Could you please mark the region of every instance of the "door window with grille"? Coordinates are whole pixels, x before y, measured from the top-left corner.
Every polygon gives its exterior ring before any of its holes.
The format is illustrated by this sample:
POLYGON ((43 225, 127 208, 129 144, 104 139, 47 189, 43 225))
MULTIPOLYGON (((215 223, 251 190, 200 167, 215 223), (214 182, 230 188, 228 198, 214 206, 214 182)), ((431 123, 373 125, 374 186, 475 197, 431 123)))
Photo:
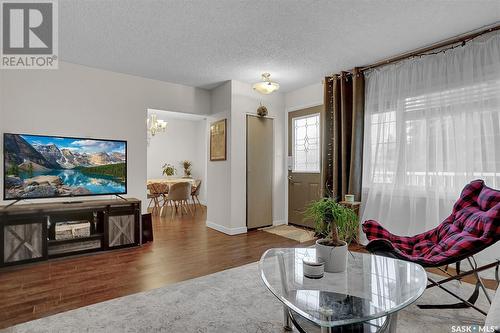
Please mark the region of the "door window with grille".
POLYGON ((320 114, 314 114, 306 116, 294 118, 292 120, 292 124, 293 136, 292 141, 293 147, 293 172, 318 173, 320 172, 320 114))

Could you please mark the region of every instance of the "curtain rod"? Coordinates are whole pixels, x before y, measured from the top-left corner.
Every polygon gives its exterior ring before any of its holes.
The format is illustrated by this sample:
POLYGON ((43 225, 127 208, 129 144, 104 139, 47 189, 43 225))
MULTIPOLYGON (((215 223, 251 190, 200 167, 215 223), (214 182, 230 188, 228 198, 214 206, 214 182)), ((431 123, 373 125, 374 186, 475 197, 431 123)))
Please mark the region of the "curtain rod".
POLYGON ((484 34, 499 30, 500 30, 500 23, 496 22, 488 27, 484 27, 474 31, 457 36, 451 38, 422 48, 417 49, 392 57, 381 60, 373 64, 360 67, 359 70, 364 71, 382 66, 403 60, 409 58, 420 55, 424 53, 445 47, 450 45, 457 44, 462 42, 466 42, 484 34))
MULTIPOLYGON (((451 45, 460 43, 460 42, 464 43, 484 34, 499 30, 500 30, 500 22, 496 22, 491 25, 483 27, 467 33, 456 36, 428 46, 417 49, 395 56, 384 59, 370 65, 361 66, 354 69, 362 72, 382 66, 386 65, 407 59, 416 56, 422 55, 425 53, 451 45)), ((348 71, 342 71, 341 73, 344 75, 352 75, 354 70, 348 71)), ((335 76, 341 76, 338 74, 333 74, 329 76, 331 81, 335 76)))

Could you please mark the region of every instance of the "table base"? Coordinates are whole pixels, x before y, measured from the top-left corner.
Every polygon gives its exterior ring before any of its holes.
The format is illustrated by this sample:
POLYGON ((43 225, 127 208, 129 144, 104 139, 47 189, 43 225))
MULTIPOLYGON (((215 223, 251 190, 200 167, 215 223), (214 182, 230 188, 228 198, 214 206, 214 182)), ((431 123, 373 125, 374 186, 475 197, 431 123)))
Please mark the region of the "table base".
POLYGON ((384 332, 391 333, 395 333, 397 324, 397 313, 392 314, 387 316, 366 322, 347 325, 334 327, 321 327, 316 324, 311 322, 295 312, 286 308, 284 310, 284 329, 288 331, 292 331, 292 325, 301 333, 380 333, 384 332))

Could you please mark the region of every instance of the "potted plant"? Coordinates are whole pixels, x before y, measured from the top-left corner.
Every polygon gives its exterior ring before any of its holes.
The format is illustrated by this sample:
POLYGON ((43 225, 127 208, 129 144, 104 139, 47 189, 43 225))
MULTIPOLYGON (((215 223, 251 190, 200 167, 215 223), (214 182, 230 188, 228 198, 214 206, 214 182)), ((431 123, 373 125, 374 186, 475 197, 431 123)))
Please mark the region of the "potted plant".
POLYGON ((185 160, 181 162, 182 167, 183 165, 184 173, 184 178, 191 178, 191 170, 192 162, 188 160, 185 160))
POLYGON ((167 163, 162 166, 162 171, 163 175, 164 175, 168 177, 175 175, 176 171, 175 167, 172 165, 168 163, 167 163))
POLYGON ((316 254, 317 260, 325 262, 325 271, 330 272, 342 272, 346 270, 347 260, 348 244, 352 241, 357 239, 359 226, 358 221, 358 217, 354 211, 337 203, 335 199, 328 197, 310 203, 305 212, 305 218, 314 220, 316 232, 321 238, 316 241, 316 254))

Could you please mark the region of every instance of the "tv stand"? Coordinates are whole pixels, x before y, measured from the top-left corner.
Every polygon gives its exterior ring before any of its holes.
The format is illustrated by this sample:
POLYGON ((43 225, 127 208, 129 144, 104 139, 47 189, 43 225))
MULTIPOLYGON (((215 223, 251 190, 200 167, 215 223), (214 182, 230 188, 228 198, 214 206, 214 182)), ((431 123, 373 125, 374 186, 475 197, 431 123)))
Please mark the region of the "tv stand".
POLYGON ((141 200, 130 198, 125 201, 121 199, 21 204, 12 207, 13 203, 8 206, 0 206, 0 267, 47 260, 51 258, 137 246, 140 242, 141 229, 140 225, 141 211, 141 200))

